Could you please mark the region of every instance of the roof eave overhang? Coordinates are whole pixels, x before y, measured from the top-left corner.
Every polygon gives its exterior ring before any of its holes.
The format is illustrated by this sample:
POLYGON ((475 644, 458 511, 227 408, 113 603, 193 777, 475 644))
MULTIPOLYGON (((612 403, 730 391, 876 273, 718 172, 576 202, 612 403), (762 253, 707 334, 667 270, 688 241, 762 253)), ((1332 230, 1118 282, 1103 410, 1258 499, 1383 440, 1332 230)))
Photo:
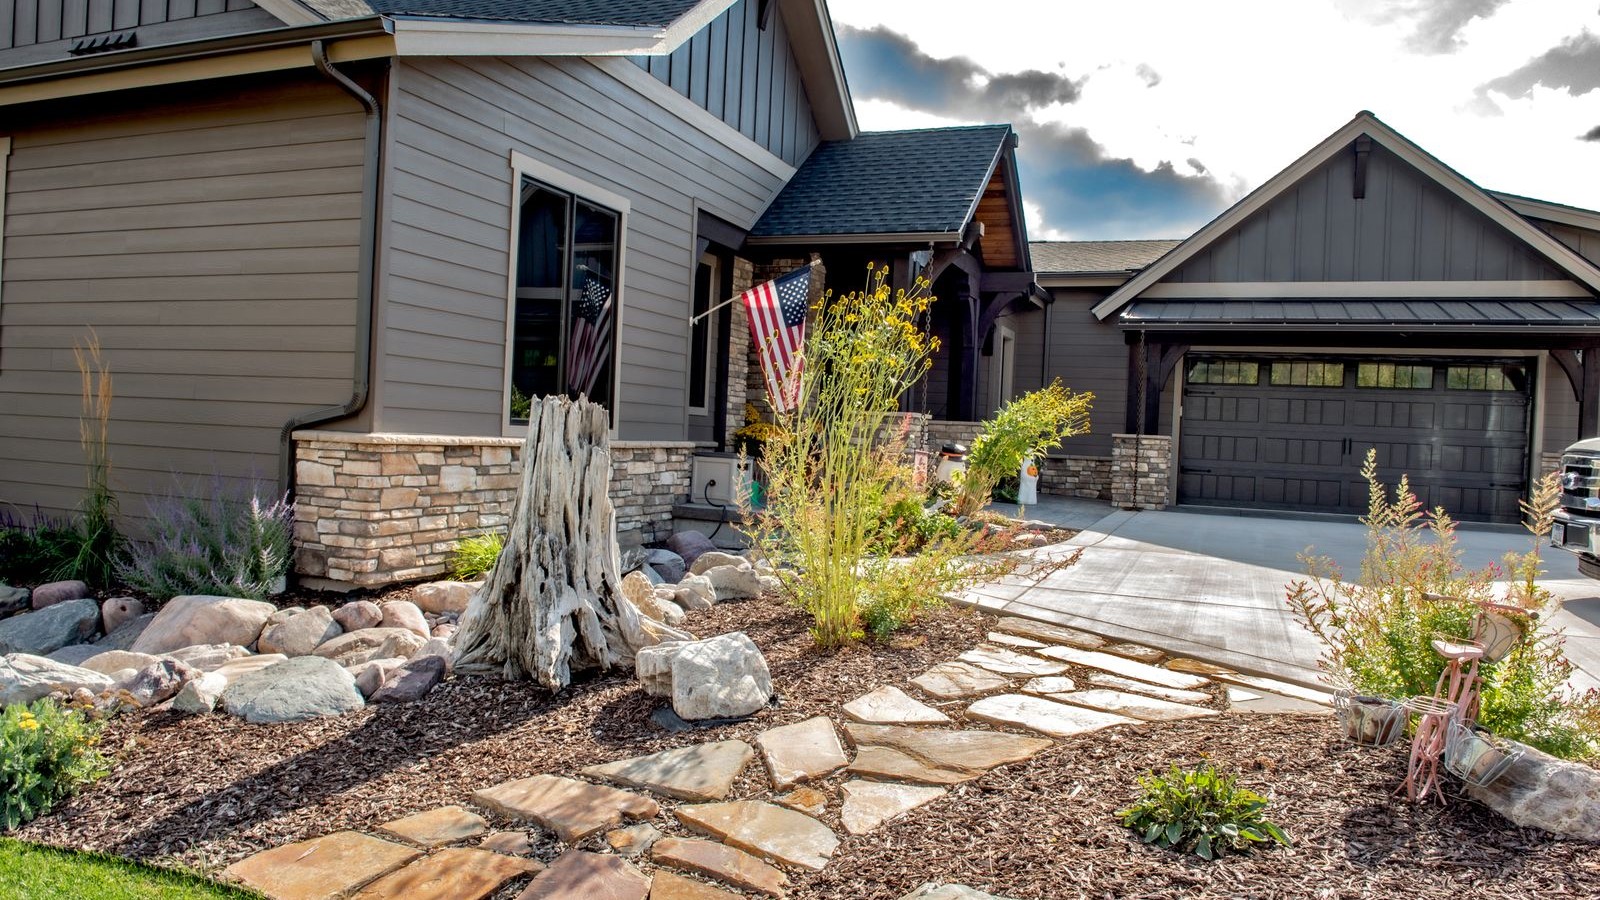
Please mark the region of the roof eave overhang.
POLYGON ((958 244, 962 236, 960 231, 950 232, 910 232, 847 234, 769 235, 751 235, 746 244, 753 246, 820 245, 867 244, 958 244))
POLYGON ((792 35, 801 43, 817 47, 821 52, 795 54, 804 87, 823 140, 851 140, 859 134, 859 126, 826 0, 780 0, 779 11, 792 35))
POLYGON ((1573 278, 1600 293, 1600 268, 1524 219, 1503 202, 1495 198, 1385 124, 1371 113, 1363 111, 1333 134, 1150 265, 1091 310, 1102 321, 1115 314, 1145 290, 1288 189, 1363 134, 1369 136, 1449 190, 1453 194, 1510 231, 1573 278))
POLYGON ((1497 191, 1488 191, 1490 195, 1522 216, 1600 232, 1600 211, 1594 211, 1497 191))
POLYGON ((1114 287, 1122 285, 1136 273, 1130 271, 1107 270, 1087 272, 1036 272, 1040 285, 1047 287, 1114 287))
POLYGON ((421 16, 395 15, 388 17, 393 21, 398 54, 408 56, 621 56, 670 54, 732 5, 735 0, 704 0, 666 27, 543 23, 421 16))

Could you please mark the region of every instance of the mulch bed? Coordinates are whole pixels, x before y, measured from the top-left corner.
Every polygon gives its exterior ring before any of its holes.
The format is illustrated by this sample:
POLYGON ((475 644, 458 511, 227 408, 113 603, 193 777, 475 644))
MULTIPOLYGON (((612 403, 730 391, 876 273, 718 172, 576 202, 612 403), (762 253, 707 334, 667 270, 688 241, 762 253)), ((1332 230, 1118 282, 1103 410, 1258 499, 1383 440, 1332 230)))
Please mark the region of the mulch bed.
MULTIPOLYGON (((1333 741, 1327 717, 1226 715, 1207 720, 1111 729, 1058 744, 1029 762, 995 771, 867 836, 845 837, 837 819, 838 775, 822 785, 834 800, 826 817, 844 839, 834 862, 822 873, 794 876, 793 898, 898 898, 926 880, 958 881, 1018 898, 1092 897, 1525 898, 1600 897, 1600 852, 1513 826, 1465 800, 1416 808, 1392 795, 1404 771, 1404 749, 1361 750, 1333 741), (1207 762, 1244 773, 1245 784, 1273 798, 1272 819, 1291 833, 1295 846, 1210 863, 1139 845, 1112 815, 1135 797, 1135 778, 1148 770, 1207 762)), ((113 721, 104 740, 119 758, 113 774, 16 836, 22 839, 213 870, 261 849, 346 828, 366 829, 397 816, 467 799, 472 791, 513 777, 556 772, 705 740, 752 739, 763 729, 824 713, 839 720, 839 706, 878 684, 899 684, 981 642, 991 618, 951 608, 928 616, 888 645, 871 643, 830 654, 813 648, 803 615, 768 602, 751 600, 691 614, 686 625, 700 635, 746 630, 768 657, 781 703, 748 721, 681 734, 668 734, 649 720, 660 704, 623 676, 590 679, 556 698, 527 684, 476 678, 452 679, 419 704, 377 706, 336 720, 258 727, 223 716, 188 718, 162 713, 135 714, 113 721)), ((732 797, 768 796, 765 774, 754 764, 736 786, 732 797)), ((548 862, 560 849, 551 836, 534 829, 536 855, 548 862)), ((681 830, 665 815, 654 822, 665 832, 681 830)), ((599 849, 598 836, 579 846, 599 849)), ((501 892, 514 897, 521 881, 501 892)))

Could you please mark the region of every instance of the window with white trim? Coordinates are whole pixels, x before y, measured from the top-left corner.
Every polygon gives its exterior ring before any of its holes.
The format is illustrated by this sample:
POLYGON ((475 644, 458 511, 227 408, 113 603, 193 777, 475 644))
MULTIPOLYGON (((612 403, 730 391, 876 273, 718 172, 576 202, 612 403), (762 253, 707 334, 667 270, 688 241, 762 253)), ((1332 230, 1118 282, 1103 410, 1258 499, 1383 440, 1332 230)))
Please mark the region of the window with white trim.
POLYGON ((628 205, 625 199, 567 176, 520 154, 513 154, 514 200, 508 328, 506 407, 508 426, 525 426, 532 399, 557 394, 580 397, 614 408, 621 309, 623 243, 628 205))

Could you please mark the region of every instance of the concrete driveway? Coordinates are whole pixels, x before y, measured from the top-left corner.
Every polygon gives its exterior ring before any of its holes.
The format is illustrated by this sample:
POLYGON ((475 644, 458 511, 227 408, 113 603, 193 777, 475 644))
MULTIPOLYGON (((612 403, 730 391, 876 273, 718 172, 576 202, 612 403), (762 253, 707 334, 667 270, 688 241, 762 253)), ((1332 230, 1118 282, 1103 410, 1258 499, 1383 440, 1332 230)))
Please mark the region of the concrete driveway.
MULTIPOLYGON (((1114 638, 1157 646, 1175 655, 1194 655, 1246 671, 1314 685, 1319 646, 1296 622, 1284 602, 1286 585, 1304 574, 1298 555, 1309 550, 1332 558, 1348 573, 1357 573, 1365 542, 1365 530, 1353 521, 1280 518, 1262 514, 1219 514, 1182 511, 1120 511, 1096 502, 1046 497, 1026 515, 1082 530, 1068 545, 1084 551, 1080 562, 1033 585, 1016 578, 970 591, 965 601, 985 608, 1081 628, 1114 638)), ((1600 674, 1600 582, 1579 577, 1571 554, 1546 549, 1547 586, 1566 602, 1552 623, 1566 630, 1568 654, 1589 673, 1576 680, 1583 686, 1600 685, 1591 675, 1600 674)), ((1458 532, 1466 565, 1479 566, 1528 547, 1531 538, 1521 529, 1477 527, 1458 532)))

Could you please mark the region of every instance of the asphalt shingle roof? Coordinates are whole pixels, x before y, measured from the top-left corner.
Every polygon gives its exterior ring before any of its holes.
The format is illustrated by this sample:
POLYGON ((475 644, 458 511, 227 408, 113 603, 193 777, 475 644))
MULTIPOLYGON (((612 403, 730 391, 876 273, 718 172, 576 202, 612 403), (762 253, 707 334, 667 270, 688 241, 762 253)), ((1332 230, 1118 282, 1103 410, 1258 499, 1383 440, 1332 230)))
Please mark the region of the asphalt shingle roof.
POLYGON ((1182 241, 1176 240, 1122 240, 1118 241, 1064 241, 1030 242, 1030 250, 1035 272, 1039 273, 1066 274, 1135 271, 1153 262, 1182 241))
POLYGON ((556 24, 663 28, 673 23, 695 5, 696 0, 366 0, 377 14, 462 18, 556 24))
POLYGON ((749 233, 753 238, 813 235, 850 235, 960 232, 984 189, 992 167, 1010 131, 1008 124, 860 133, 854 140, 825 142, 815 150, 749 233))

